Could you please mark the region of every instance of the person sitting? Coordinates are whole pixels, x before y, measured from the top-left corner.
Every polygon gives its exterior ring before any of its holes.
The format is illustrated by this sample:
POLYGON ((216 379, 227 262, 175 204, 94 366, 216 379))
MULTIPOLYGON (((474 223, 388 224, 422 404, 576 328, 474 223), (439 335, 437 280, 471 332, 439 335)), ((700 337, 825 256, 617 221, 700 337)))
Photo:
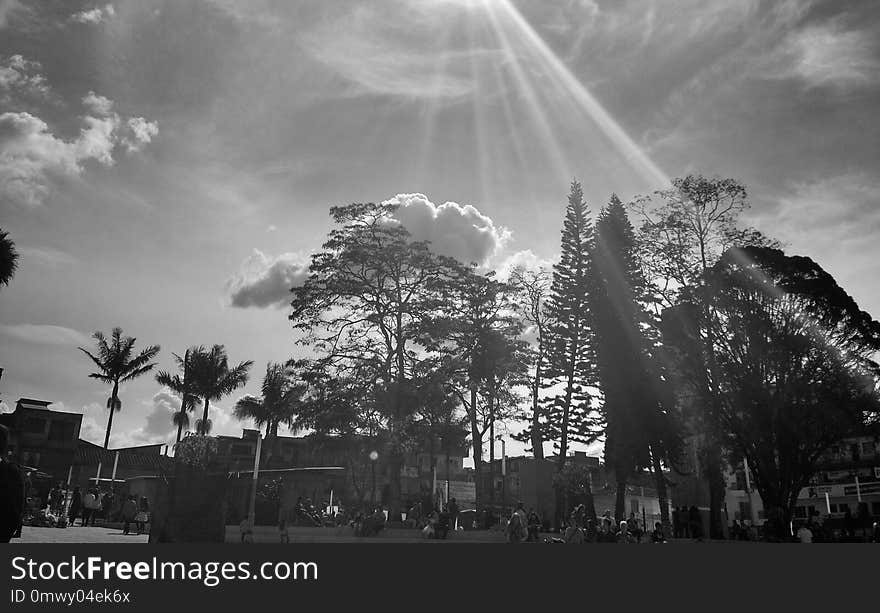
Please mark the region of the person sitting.
POLYGON ((619 525, 619 529, 617 533, 617 542, 621 544, 627 544, 634 543, 635 541, 633 536, 629 530, 628 523, 625 521, 621 521, 619 525))
POLYGON ((660 522, 655 522, 654 529, 651 534, 651 543, 666 543, 666 538, 662 526, 660 522))

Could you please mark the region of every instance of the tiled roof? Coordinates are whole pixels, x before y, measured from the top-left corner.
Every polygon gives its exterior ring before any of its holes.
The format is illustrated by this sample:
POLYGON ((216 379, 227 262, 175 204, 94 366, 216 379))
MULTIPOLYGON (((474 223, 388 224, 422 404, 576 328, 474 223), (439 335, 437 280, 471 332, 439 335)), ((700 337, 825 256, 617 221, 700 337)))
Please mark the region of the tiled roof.
POLYGON ((108 469, 112 468, 117 452, 119 453, 118 467, 137 468, 148 470, 170 470, 173 466, 173 459, 160 454, 162 444, 115 449, 105 449, 88 441, 80 440, 75 457, 75 463, 82 465, 88 465, 97 466, 99 461, 108 469))

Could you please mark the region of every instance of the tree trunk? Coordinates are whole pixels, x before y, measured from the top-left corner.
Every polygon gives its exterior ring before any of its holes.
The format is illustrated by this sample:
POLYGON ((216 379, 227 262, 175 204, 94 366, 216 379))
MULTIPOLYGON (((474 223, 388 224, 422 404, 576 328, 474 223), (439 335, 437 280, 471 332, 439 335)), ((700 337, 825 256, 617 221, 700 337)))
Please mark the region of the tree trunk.
POLYGON ((116 409, 119 384, 117 380, 114 385, 111 397, 109 412, 108 423, 105 435, 104 449, 108 449, 109 445, 109 440, 112 427, 113 417, 116 409))
POLYGON ((664 533, 668 536, 672 536, 670 532, 669 510, 667 486, 665 476, 662 471, 662 467, 659 456, 655 448, 651 448, 652 462, 652 466, 660 509, 661 523, 664 533))
MULTIPOLYGON (((532 396, 533 412, 532 417, 531 440, 533 455, 536 460, 540 460, 544 458, 543 447, 543 438, 540 431, 540 407, 539 396, 540 388, 542 359, 540 355, 536 364, 536 369, 532 392, 532 396)), ((541 351, 541 346, 539 340, 539 355, 541 351)))
POLYGON ((709 483, 710 506, 709 521, 709 535, 711 539, 724 539, 724 533, 721 509, 724 501, 725 485, 723 475, 720 445, 713 444, 706 450, 707 462, 706 470, 709 483))
POLYGON ((204 410, 203 414, 202 423, 201 433, 203 436, 207 436, 207 426, 209 410, 209 399, 206 397, 204 400, 204 410))
POLYGON ((626 480, 616 476, 617 480, 615 504, 615 520, 618 524, 626 519, 625 510, 626 512, 626 480))
POLYGON ((471 407, 470 414, 472 446, 472 451, 476 478, 475 483, 475 505, 478 510, 482 510, 483 500, 483 495, 482 454, 482 439, 476 419, 476 412, 477 394, 476 390, 471 390, 471 407))

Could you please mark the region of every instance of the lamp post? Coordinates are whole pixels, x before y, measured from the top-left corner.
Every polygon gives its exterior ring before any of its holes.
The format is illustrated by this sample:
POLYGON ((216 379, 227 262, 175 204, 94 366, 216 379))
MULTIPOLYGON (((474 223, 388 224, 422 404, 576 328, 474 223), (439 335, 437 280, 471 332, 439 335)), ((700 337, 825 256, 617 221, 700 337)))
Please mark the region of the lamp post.
POLYGON ((371 508, 375 503, 376 479, 376 463, 378 459, 378 452, 374 450, 369 453, 369 458, 371 462, 371 472, 372 478, 371 495, 370 499, 371 503, 371 508))

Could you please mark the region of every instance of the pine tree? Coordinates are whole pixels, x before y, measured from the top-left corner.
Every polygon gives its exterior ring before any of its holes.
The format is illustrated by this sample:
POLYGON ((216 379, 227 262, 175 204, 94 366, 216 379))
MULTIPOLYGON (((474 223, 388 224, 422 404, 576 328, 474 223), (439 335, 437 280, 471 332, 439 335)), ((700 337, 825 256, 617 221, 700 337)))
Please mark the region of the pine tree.
POLYGON ((554 266, 548 310, 552 324, 548 331, 548 362, 546 372, 548 386, 561 391, 547 399, 545 440, 557 441, 558 469, 564 467, 570 443, 575 442, 590 443, 597 437, 588 388, 594 383, 595 371, 592 350, 591 325, 587 294, 591 269, 590 260, 590 249, 593 239, 593 228, 588 216, 581 186, 577 181, 572 181, 562 234, 560 261, 554 266))
POLYGON ((616 519, 621 520, 625 515, 624 500, 627 480, 636 472, 650 466, 651 423, 658 406, 656 388, 648 362, 648 342, 640 327, 646 318, 640 303, 645 294, 646 285, 635 256, 635 235, 623 206, 615 194, 602 212, 596 223, 594 244, 591 261, 593 266, 589 299, 593 323, 593 336, 599 387, 603 393, 604 401, 600 411, 605 425, 605 461, 614 471, 617 484, 616 519))

